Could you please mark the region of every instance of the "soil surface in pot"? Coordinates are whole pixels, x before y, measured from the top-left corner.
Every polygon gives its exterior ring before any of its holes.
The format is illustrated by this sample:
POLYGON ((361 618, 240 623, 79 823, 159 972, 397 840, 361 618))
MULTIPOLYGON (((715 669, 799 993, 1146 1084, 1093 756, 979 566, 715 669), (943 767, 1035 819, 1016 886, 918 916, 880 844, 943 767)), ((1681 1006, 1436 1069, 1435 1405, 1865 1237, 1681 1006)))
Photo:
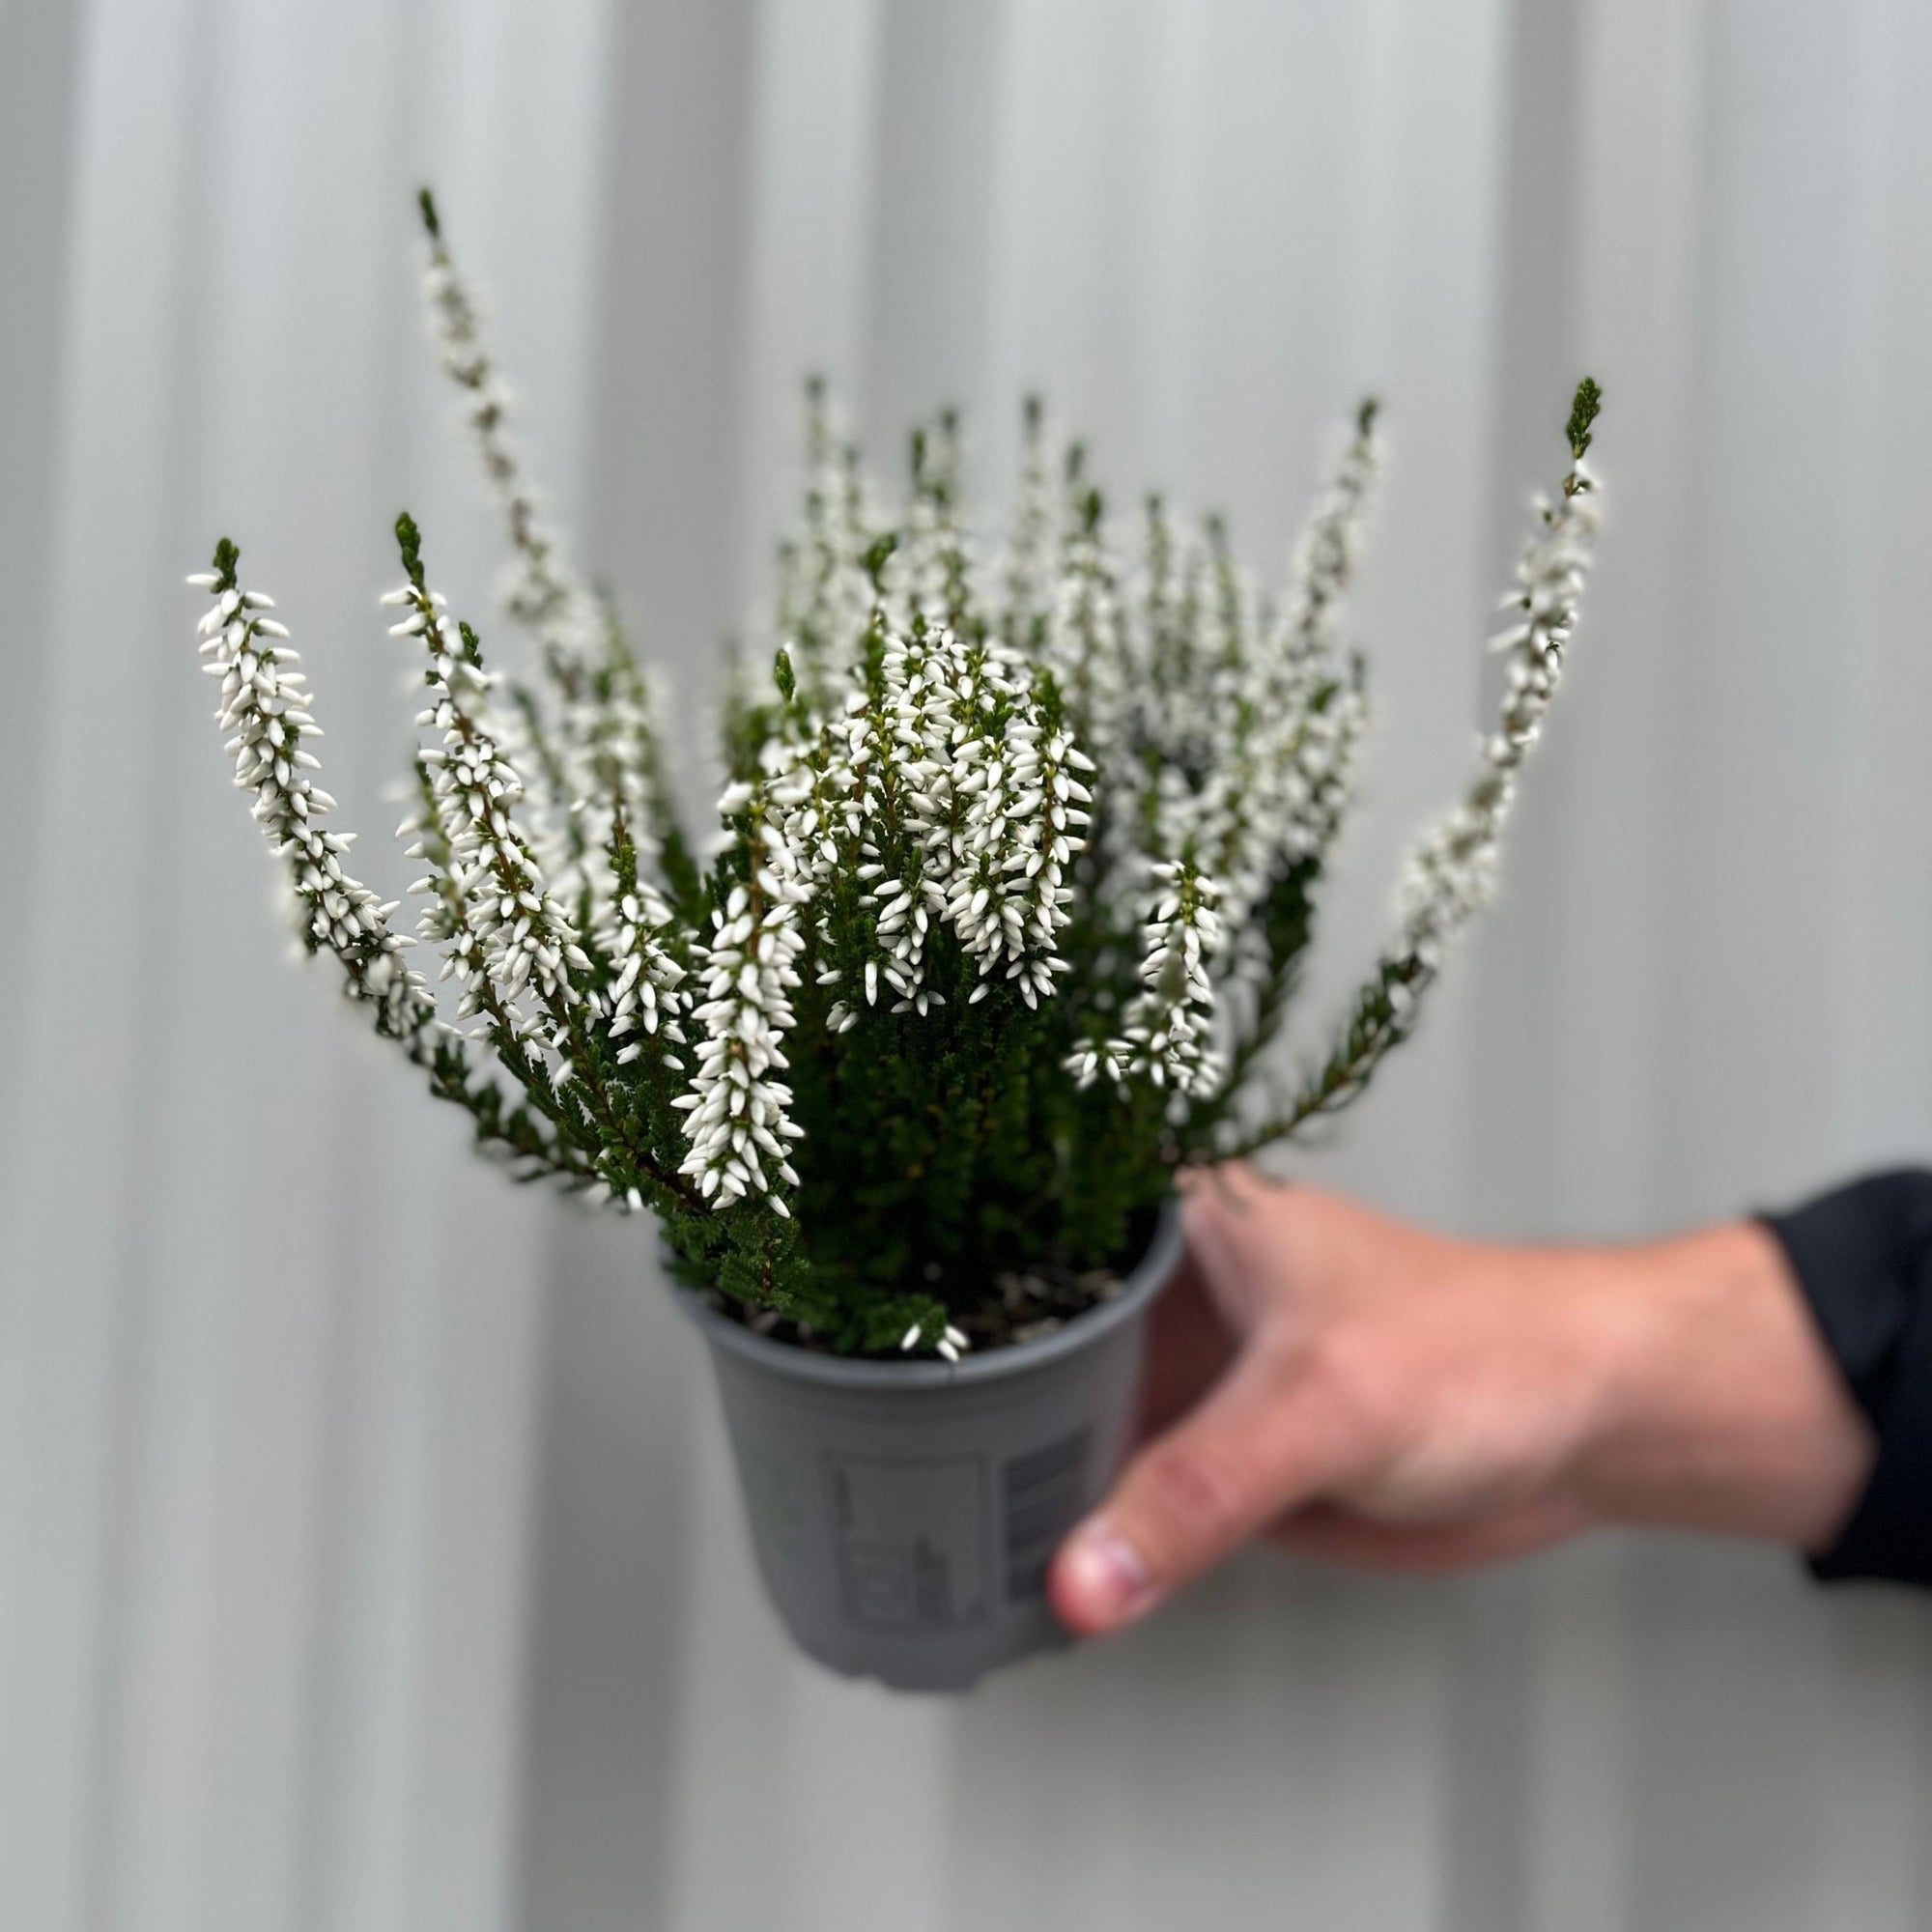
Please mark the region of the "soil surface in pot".
MULTIPOLYGON (((967 1336, 973 1352, 979 1353, 1040 1339, 1085 1312, 1119 1295, 1122 1279, 1111 1269, 1075 1270, 1047 1264, 995 1277, 995 1292, 973 1310, 951 1318, 967 1336)), ((753 1309, 713 1291, 706 1293, 706 1302, 723 1316, 756 1334, 819 1353, 834 1351, 807 1326, 768 1309, 753 1309)))

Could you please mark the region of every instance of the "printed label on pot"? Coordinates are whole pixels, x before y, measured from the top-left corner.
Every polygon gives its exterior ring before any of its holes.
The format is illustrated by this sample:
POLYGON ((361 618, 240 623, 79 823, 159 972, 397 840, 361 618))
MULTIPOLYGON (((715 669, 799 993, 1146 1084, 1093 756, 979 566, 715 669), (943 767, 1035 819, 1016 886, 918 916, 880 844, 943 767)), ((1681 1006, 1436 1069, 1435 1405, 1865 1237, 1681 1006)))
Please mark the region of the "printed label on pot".
POLYGON ((827 1454, 825 1461, 844 1611, 852 1622, 872 1629, 906 1631, 935 1630, 981 1621, 987 1611, 988 1472, 984 1458, 890 1459, 827 1454))

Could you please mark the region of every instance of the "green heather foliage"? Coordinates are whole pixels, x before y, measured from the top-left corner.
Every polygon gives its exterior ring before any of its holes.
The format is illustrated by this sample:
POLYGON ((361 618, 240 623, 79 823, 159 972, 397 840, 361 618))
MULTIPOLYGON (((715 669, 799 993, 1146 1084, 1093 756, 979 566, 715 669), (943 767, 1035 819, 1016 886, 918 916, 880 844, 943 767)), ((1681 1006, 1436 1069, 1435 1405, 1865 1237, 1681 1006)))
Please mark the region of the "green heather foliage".
POLYGON ((1488 898, 1517 773, 1554 693, 1588 563, 1596 486, 1583 462, 1601 397, 1586 380, 1567 424, 1571 469, 1537 519, 1506 608, 1507 691, 1467 791, 1417 845, 1394 931, 1319 1061, 1297 1079, 1273 1055, 1311 932, 1315 900, 1346 812, 1366 709, 1362 662, 1343 646, 1342 614, 1377 463, 1377 409, 1365 404, 1278 592, 1258 589, 1215 521, 1194 533, 1149 501, 1132 566, 1078 446, 1056 453, 1032 403, 1009 538, 982 550, 965 520, 955 420, 915 434, 907 499, 883 507, 812 387, 804 515, 783 550, 769 668, 737 671, 724 708, 719 834, 697 840, 676 819, 657 692, 608 599, 585 586, 540 512, 505 433, 506 398, 426 192, 433 331, 506 524, 515 577, 507 611, 535 640, 535 681, 504 680, 430 584, 414 522, 399 518, 398 633, 424 654, 409 849, 425 864, 414 942, 345 869, 351 836, 323 831, 308 689, 270 600, 242 587, 235 546, 216 548, 202 643, 242 784, 286 869, 305 945, 337 956, 347 987, 515 1172, 657 1215, 683 1276, 787 1316, 845 1353, 967 1348, 1002 1272, 1130 1264, 1181 1167, 1259 1151, 1349 1103, 1411 1029, 1448 941, 1488 898), (436 952, 455 995, 443 1009, 407 949, 436 952))

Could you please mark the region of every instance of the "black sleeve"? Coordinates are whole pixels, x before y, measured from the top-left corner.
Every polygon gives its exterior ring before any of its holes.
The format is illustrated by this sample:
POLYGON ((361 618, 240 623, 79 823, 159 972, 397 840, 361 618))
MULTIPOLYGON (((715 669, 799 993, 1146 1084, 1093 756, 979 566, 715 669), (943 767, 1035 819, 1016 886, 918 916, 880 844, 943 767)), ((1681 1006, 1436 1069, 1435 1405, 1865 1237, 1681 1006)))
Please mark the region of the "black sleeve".
POLYGON ((1932 1585, 1932 1172, 1902 1171, 1868 1178, 1789 1211, 1761 1217, 1781 1242, 1827 1344, 1877 1433, 1881 1451, 1870 1482, 1834 1548, 1811 1562, 1812 1572, 1822 1579, 1878 1578, 1932 1585))

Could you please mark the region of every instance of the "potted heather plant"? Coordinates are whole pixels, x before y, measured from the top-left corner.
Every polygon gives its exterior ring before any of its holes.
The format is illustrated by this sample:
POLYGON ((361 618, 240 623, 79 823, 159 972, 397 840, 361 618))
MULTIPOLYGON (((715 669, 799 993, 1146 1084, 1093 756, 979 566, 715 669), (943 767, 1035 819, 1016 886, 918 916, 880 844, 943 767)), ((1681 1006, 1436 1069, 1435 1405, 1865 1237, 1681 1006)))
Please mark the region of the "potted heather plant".
POLYGON ((953 419, 915 436, 907 500, 883 508, 812 391, 805 516, 783 550, 773 652, 729 680, 717 832, 696 842, 674 810, 658 696, 610 599, 585 586, 541 514, 505 432, 506 398, 425 192, 431 327, 508 529, 511 616, 535 640, 536 677, 503 677, 430 581, 417 526, 401 516, 395 632, 420 652, 425 692, 403 834, 422 867, 414 942, 347 867, 352 835, 326 830, 309 689, 270 600, 243 584, 234 544, 216 546, 201 639, 240 784, 285 869, 303 944, 337 960, 347 991, 512 1172, 658 1221, 665 1256, 713 1356, 768 1591, 800 1645, 835 1668, 908 1688, 953 1688, 1056 1638, 1041 1586, 1052 1546, 1111 1480, 1128 1434, 1147 1307, 1179 1260, 1176 1171, 1274 1146, 1349 1104, 1412 1029, 1449 941, 1489 897, 1517 774, 1554 694, 1588 562, 1597 490, 1584 462, 1600 396, 1586 380, 1568 419, 1568 473, 1537 516, 1507 607, 1507 686, 1467 791, 1415 849, 1393 934, 1313 1065, 1288 1078, 1272 1057, 1345 810, 1367 707, 1362 661, 1343 649, 1341 618, 1378 458, 1376 406, 1365 404, 1278 595, 1260 592, 1215 522, 1194 536, 1150 501, 1134 566, 1077 446, 1054 460, 1033 405, 1010 540, 991 554, 968 533, 953 419), (440 957, 444 996, 413 961, 412 942, 440 957))

